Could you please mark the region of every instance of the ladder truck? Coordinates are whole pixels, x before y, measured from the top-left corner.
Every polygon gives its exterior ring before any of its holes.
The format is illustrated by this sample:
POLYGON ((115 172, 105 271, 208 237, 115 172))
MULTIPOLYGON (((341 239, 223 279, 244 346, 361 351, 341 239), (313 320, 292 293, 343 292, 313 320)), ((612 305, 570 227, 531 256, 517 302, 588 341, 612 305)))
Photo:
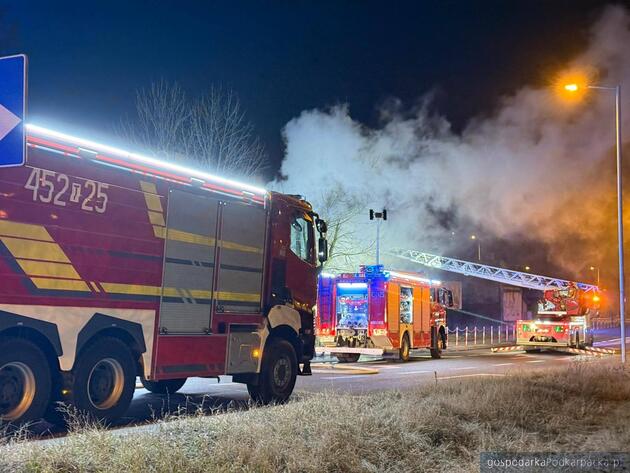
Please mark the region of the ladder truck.
POLYGON ((516 341, 518 346, 524 347, 526 351, 536 351, 542 348, 583 348, 593 343, 590 319, 598 314, 600 299, 598 286, 480 264, 432 254, 415 250, 397 248, 390 251, 390 255, 432 268, 484 279, 514 286, 542 291, 543 297, 538 304, 537 317, 533 320, 516 320, 516 341))

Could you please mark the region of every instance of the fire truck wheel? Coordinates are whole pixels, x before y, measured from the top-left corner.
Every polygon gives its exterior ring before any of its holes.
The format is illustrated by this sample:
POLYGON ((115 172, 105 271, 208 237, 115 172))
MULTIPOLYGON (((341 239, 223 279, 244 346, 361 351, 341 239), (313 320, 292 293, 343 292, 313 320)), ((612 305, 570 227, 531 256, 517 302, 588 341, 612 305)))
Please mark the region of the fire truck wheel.
POLYGON ((408 334, 405 334, 403 337, 401 346, 400 351, 400 360, 404 362, 409 361, 410 357, 410 343, 408 334))
POLYGON ((136 380, 136 370, 131 351, 126 344, 117 338, 107 337, 96 341, 89 346, 78 357, 73 371, 74 377, 73 387, 70 394, 70 401, 72 405, 95 419, 109 421, 121 416, 126 412, 134 393, 136 380))
POLYGON ((337 354, 336 357, 340 363, 351 363, 356 362, 360 359, 360 354, 356 353, 350 353, 348 354, 337 354))
POLYGON ((50 366, 46 357, 40 348, 30 341, 10 338, 0 340, 0 422, 12 424, 21 424, 38 420, 42 418, 50 402, 51 396, 51 373, 50 366))
POLYGON ((258 385, 248 384, 247 386, 249 394, 255 402, 263 404, 278 403, 283 403, 287 401, 293 390, 296 380, 298 368, 297 360, 294 348, 287 340, 279 339, 272 339, 264 351, 261 370, 258 385))
POLYGON ((187 380, 187 378, 167 380, 157 381, 149 381, 141 378, 142 385, 149 391, 153 393, 162 395, 167 394, 173 394, 180 390, 183 386, 187 380))

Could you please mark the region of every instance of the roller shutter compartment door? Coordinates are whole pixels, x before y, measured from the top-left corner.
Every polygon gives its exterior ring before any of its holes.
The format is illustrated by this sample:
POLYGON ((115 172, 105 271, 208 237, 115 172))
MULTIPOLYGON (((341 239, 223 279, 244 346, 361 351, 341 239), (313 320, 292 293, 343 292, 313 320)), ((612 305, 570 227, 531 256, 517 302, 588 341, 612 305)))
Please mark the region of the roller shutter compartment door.
POLYGON ((215 294, 217 312, 228 313, 261 313, 261 297, 263 278, 263 264, 266 229, 266 210, 260 205, 231 202, 221 202, 221 234, 219 244, 219 270, 217 290, 215 294))
POLYGON ((180 191, 172 190, 169 195, 164 265, 164 273, 160 312, 160 332, 168 334, 197 334, 210 332, 217 225, 219 200, 180 191))

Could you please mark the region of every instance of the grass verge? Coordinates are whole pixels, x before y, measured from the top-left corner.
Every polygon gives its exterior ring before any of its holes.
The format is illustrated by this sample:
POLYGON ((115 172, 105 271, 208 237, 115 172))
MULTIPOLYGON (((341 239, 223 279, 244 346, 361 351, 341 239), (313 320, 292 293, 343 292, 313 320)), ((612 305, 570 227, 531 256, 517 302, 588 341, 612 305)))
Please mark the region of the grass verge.
POLYGON ((261 408, 215 416, 196 416, 157 423, 153 429, 123 433, 108 431, 93 425, 73 432, 62 441, 50 445, 18 439, 0 448, 0 471, 63 471, 170 472, 175 471, 318 472, 478 471, 479 453, 483 451, 533 452, 538 451, 628 451, 630 444, 630 373, 613 362, 576 362, 569 367, 520 373, 499 377, 438 381, 434 384, 413 390, 353 395, 326 393, 297 396, 297 400, 286 405, 261 408))

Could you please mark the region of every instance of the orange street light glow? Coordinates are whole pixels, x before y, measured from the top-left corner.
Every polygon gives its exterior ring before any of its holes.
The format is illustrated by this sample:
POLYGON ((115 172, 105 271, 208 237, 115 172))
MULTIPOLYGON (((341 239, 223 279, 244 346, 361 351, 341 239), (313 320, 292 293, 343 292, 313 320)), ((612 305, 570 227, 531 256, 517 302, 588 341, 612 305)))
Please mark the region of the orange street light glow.
POLYGON ((566 84, 564 87, 565 90, 572 92, 574 92, 578 90, 578 85, 574 83, 570 83, 572 84, 566 84))
POLYGON ((593 301, 595 302, 599 302, 600 301, 600 297, 598 295, 594 295, 593 297, 593 301))

